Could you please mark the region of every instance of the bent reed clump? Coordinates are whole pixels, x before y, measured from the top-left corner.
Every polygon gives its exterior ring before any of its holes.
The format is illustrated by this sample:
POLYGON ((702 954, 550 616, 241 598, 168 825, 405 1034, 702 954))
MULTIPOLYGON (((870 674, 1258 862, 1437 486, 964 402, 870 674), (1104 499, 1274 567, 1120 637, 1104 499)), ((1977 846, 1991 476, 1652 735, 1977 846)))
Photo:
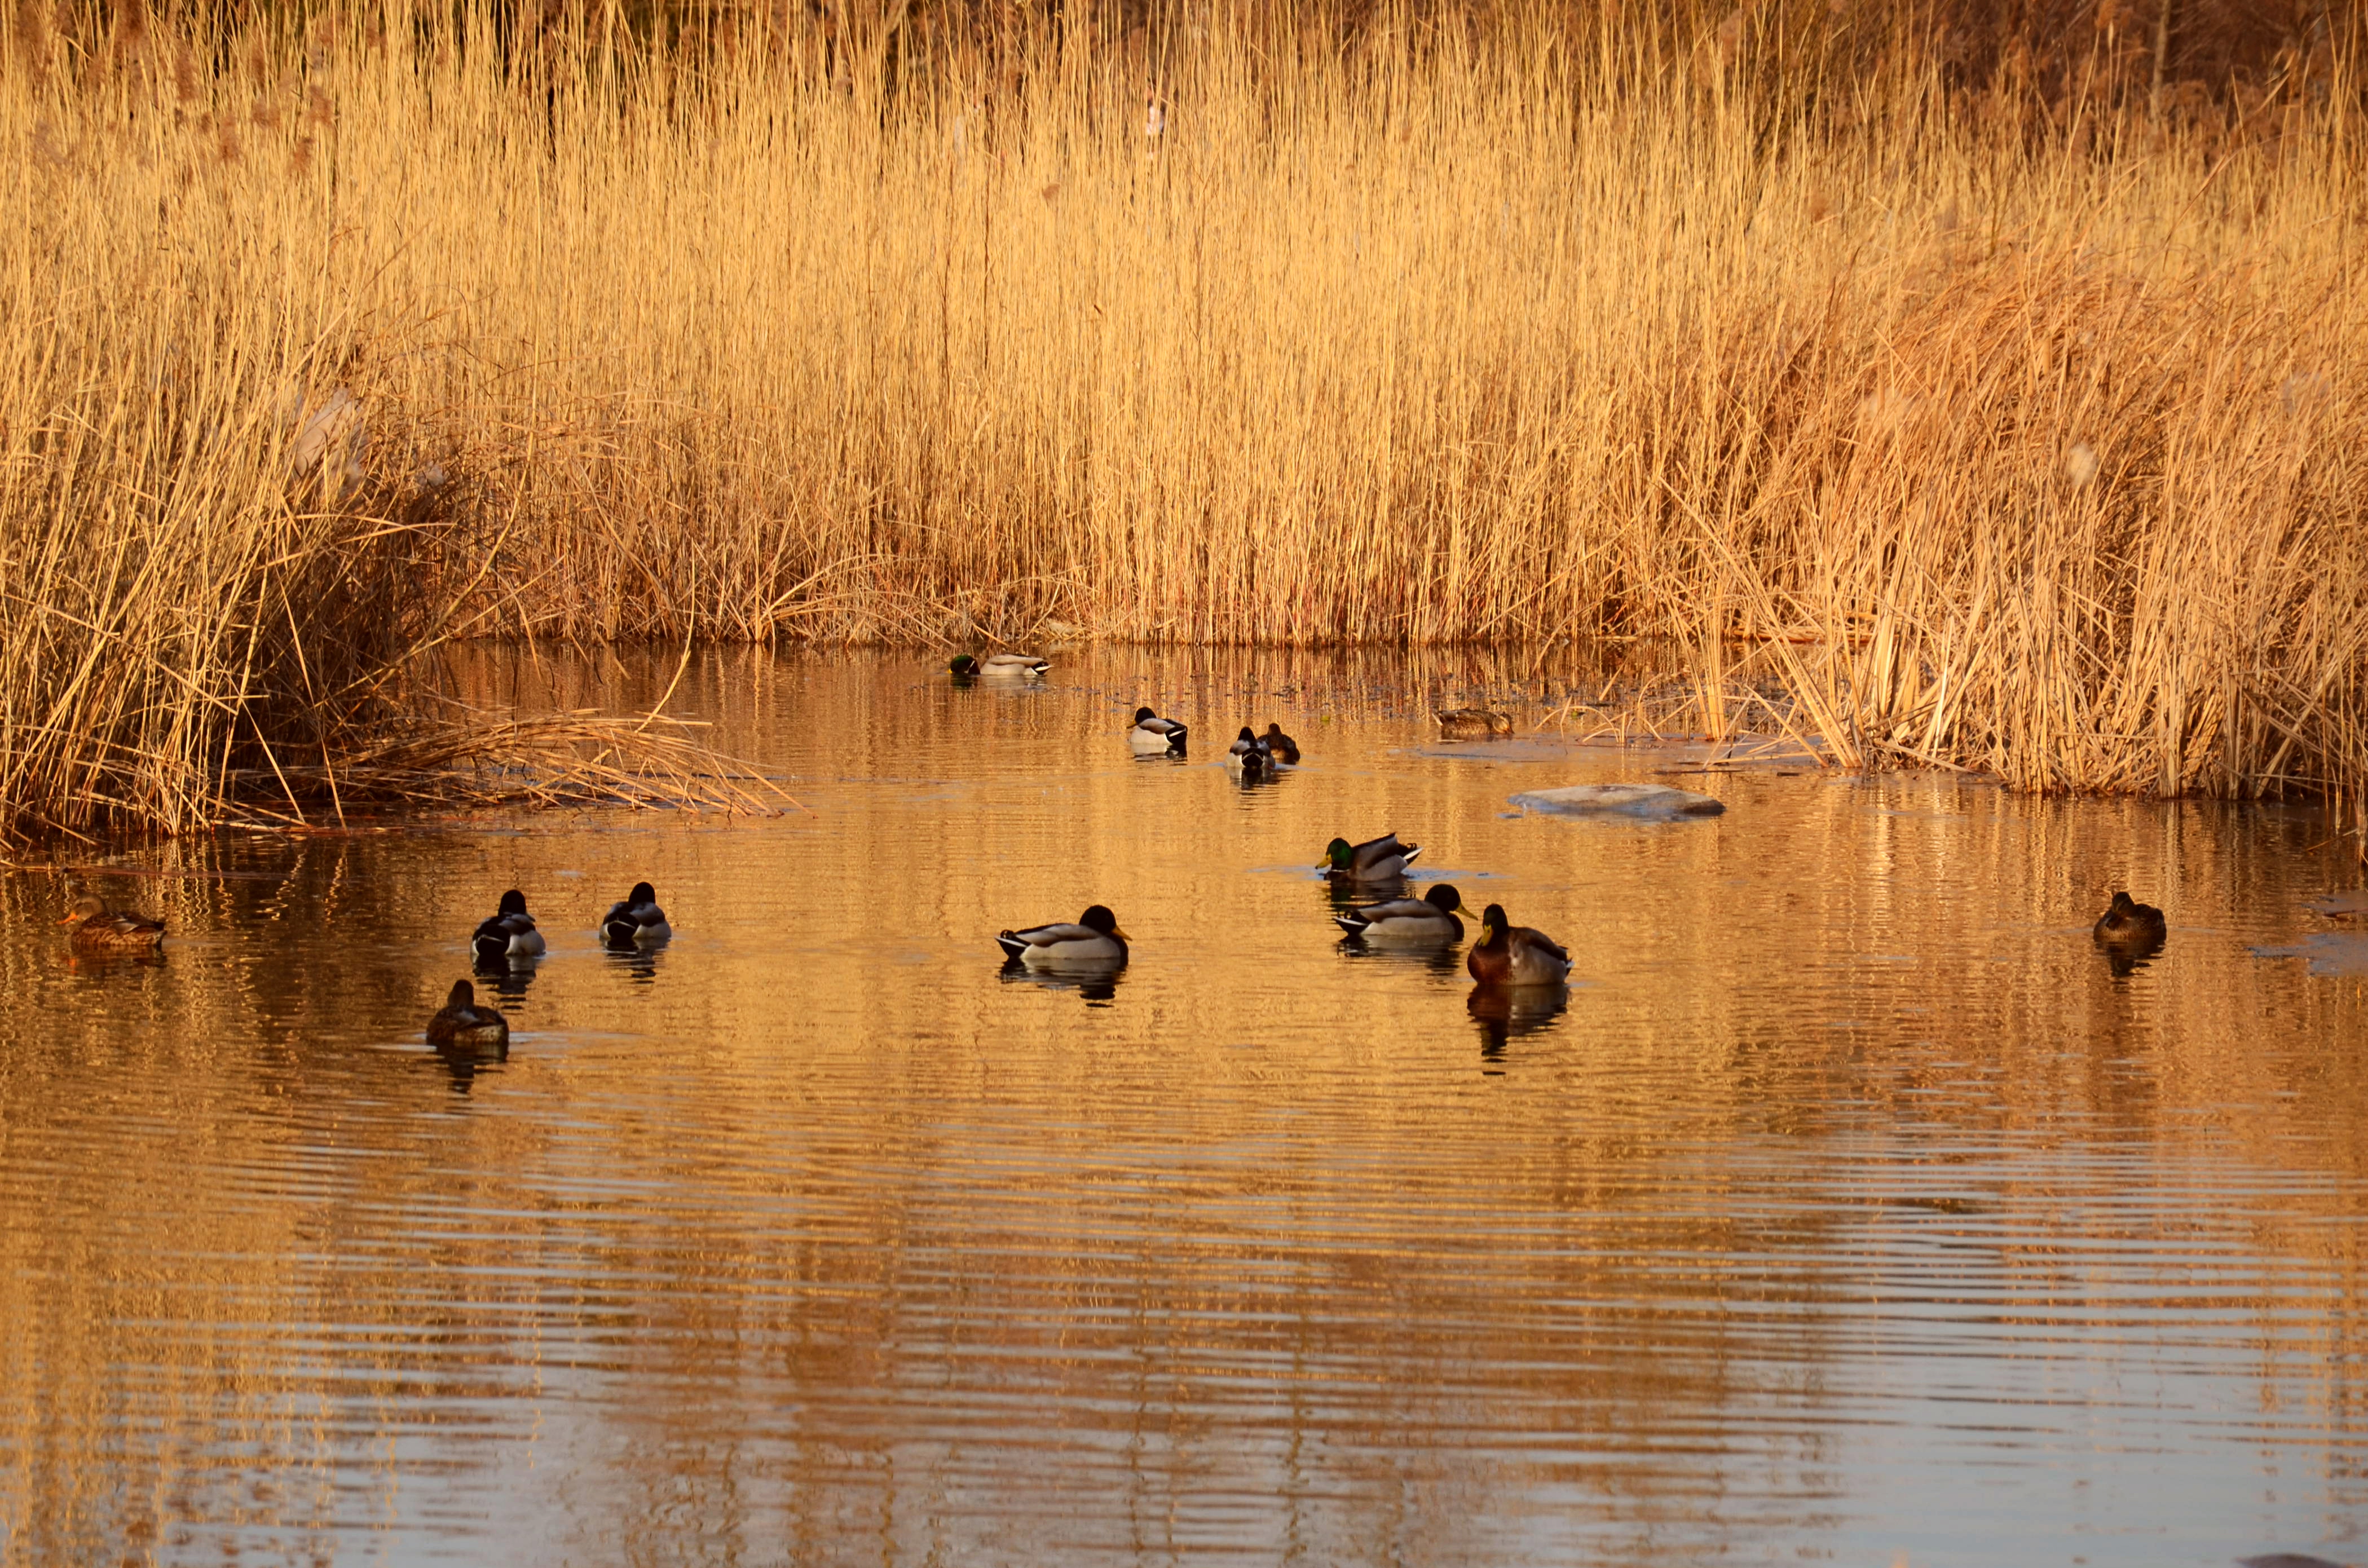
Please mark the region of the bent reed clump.
POLYGON ((1468 15, 1198 9, 1143 25, 1080 5, 997 32, 912 9, 703 8, 655 43, 620 10, 333 9, 200 34, 126 1, 75 33, 39 2, 17 8, 0 81, 0 156, 21 173, 22 219, 0 231, 1 781, 15 827, 194 826, 276 779, 294 807, 422 710, 438 642, 461 636, 955 641, 1047 634, 1209 643, 1663 637, 1689 650, 1707 714, 1773 682, 1829 757, 1976 767, 2028 789, 2327 795, 2368 820, 2368 305, 2356 21, 2320 21, 2260 80, 2216 96, 2149 72, 2144 27, 2100 13, 2086 52, 2039 65, 2017 51, 1973 87, 1914 37, 1825 4, 1577 19, 1541 4, 1468 15))

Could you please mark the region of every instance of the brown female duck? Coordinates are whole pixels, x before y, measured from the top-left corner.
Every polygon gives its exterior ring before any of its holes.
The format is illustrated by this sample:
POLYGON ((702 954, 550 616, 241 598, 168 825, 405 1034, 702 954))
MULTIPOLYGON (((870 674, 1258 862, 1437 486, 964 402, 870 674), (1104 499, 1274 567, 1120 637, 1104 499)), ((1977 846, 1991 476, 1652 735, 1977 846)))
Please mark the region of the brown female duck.
POLYGON ((75 900, 59 924, 72 927, 69 941, 75 949, 84 951, 142 950, 160 947, 165 932, 165 923, 124 912, 111 910, 96 895, 85 895, 75 900))

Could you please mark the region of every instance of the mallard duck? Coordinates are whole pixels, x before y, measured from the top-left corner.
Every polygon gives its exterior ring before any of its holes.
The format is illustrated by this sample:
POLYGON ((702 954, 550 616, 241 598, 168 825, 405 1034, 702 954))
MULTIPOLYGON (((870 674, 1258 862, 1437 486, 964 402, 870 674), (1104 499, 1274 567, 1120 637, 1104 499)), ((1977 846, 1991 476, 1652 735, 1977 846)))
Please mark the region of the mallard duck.
POLYGON ((472 950, 479 960, 537 956, 545 952, 545 944, 528 911, 522 892, 514 888, 502 894, 496 914, 480 924, 472 937, 472 950))
POLYGON ((1440 727, 1443 737, 1449 739, 1486 739, 1510 736, 1513 729, 1512 722, 1508 715, 1486 708, 1471 708, 1435 712, 1435 719, 1440 727))
POLYGON ((1436 946, 1462 941, 1464 930, 1457 915, 1471 913, 1463 906, 1459 892, 1452 885, 1440 884, 1419 899, 1396 899, 1336 914, 1335 922, 1351 937, 1373 944, 1420 946, 1436 946))
POLYGON ((1229 749, 1226 759, 1228 767, 1241 773, 1247 780, 1269 776, 1276 761, 1264 741, 1258 737, 1247 725, 1240 729, 1237 739, 1229 749))
POLYGON ((1288 766, 1297 766, 1300 761, 1300 751, 1295 740, 1281 732, 1277 723, 1270 722, 1262 739, 1276 760, 1288 766))
POLYGON ((444 1006, 432 1016, 425 1031, 429 1043, 440 1047, 463 1046, 480 1049, 507 1049, 509 1030, 505 1017, 495 1009, 477 1006, 472 984, 467 980, 454 982, 444 1006))
POLYGON ((604 943, 611 949, 626 949, 669 940, 672 931, 664 911, 657 905, 652 885, 644 881, 635 883, 625 899, 613 904, 603 918, 599 931, 604 943))
POLYGON ((1181 722, 1156 717, 1149 707, 1138 708, 1129 735, 1130 743, 1135 753, 1147 755, 1166 752, 1181 753, 1186 749, 1188 729, 1181 722))
POLYGON ((1535 928, 1510 926, 1502 906, 1492 903, 1482 914, 1481 939, 1467 953, 1467 970, 1474 980, 1488 985, 1557 984, 1565 981, 1571 966, 1567 951, 1535 928))
POLYGON ((1008 653, 989 654, 983 659, 968 653, 957 655, 951 663, 951 673, 959 677, 1038 678, 1047 673, 1052 666, 1049 660, 1035 656, 1008 653))
POLYGON ((2163 913, 2155 906, 2135 903, 2126 891, 2116 891, 2108 910, 2096 920, 2092 936, 2098 943, 2126 947, 2162 943, 2168 929, 2163 913))
POLYGON ((145 949, 160 947, 165 932, 165 923, 124 912, 111 910, 95 894, 77 897, 58 924, 72 927, 69 938, 71 946, 79 950, 113 950, 145 949))
POLYGON ((1333 876, 1360 881, 1388 881, 1403 876, 1406 868, 1420 855, 1420 846, 1401 843, 1393 832, 1371 841, 1352 846, 1344 838, 1336 837, 1326 847, 1325 859, 1317 865, 1333 876))
POLYGON ((996 938, 1008 962, 1021 963, 1030 968, 1123 965, 1128 960, 1128 937, 1118 926, 1113 913, 1102 904, 1089 906, 1075 923, 1056 923, 1026 929, 1002 931, 996 938))

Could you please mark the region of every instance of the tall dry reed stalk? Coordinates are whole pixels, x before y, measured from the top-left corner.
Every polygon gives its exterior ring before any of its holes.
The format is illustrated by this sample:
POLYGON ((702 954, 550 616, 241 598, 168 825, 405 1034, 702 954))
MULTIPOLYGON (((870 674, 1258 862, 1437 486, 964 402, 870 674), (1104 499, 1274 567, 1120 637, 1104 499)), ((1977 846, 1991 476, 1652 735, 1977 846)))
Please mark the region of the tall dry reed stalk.
POLYGON ((1822 4, 1575 23, 1540 4, 1455 22, 1378 9, 1342 28, 1292 11, 1214 6, 1154 36, 1075 8, 1063 34, 919 34, 906 7, 717 11, 659 48, 619 12, 322 13, 305 31, 199 38, 130 10, 81 50, 32 4, 14 32, 0 98, 0 160, 22 173, 25 221, 0 227, 0 530, 10 585, 0 616, 0 788, 19 815, 61 825, 202 821, 232 773, 321 759, 402 707, 412 648, 461 631, 586 639, 990 639, 1034 636, 1307 642, 1665 636, 1697 651, 1704 684, 1780 680, 1834 756, 1985 767, 2024 787, 2257 794, 2305 787, 2368 809, 2368 370, 2360 100, 2340 28, 2322 28, 2240 97, 2089 90, 2145 70, 2108 38, 2043 101, 2014 67, 1969 95, 1905 34, 1871 49, 1822 4))

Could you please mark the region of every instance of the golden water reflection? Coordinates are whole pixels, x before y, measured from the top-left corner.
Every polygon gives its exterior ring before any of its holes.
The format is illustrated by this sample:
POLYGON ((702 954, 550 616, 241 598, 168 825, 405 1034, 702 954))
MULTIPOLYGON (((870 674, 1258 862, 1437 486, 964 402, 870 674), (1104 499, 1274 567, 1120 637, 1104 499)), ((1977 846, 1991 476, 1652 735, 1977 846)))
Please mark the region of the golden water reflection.
MULTIPOLYGON (((767 824, 608 812, 129 850, 102 891, 171 922, 161 963, 74 960, 52 937, 57 878, 0 878, 9 1049, 0 1054, 0 1560, 682 1562, 2211 1562, 2280 1546, 2341 1555, 2368 1503, 2360 1367, 2364 987, 2248 951, 2317 928, 2301 901, 2348 882, 2306 813, 2032 801, 1930 778, 1677 777, 1729 804, 1714 821, 1620 826, 1508 814, 1516 790, 1644 777, 1676 755, 1429 746, 1425 703, 1548 695, 1551 662, 1461 654, 1432 665, 1256 653, 1159 657, 1067 656, 1045 689, 953 688, 925 658, 715 657, 677 690, 812 808, 767 824), (1344 948, 1313 861, 1327 838, 1394 830, 1426 846, 1417 868, 1561 938, 1578 960, 1566 995, 1477 994, 1457 962, 1344 948), (467 933, 507 885, 526 888, 553 951, 481 985, 513 1018, 507 1060, 439 1058, 418 1031, 467 960, 467 933), (1007 976, 992 935, 1100 902, 1118 911, 1135 956, 1113 985, 1007 976), (1179 766, 1134 763, 1119 736, 1138 701, 1216 737, 1277 719, 1306 747, 1306 767, 1245 791, 1209 745, 1179 766), (2123 974, 2088 942, 2087 921, 2119 885, 2169 910, 2166 951, 2123 974), (594 920, 641 877, 655 881, 680 935, 650 954, 600 951, 594 920)), ((672 665, 523 665, 486 654, 477 679, 568 703, 652 701, 672 665)))

